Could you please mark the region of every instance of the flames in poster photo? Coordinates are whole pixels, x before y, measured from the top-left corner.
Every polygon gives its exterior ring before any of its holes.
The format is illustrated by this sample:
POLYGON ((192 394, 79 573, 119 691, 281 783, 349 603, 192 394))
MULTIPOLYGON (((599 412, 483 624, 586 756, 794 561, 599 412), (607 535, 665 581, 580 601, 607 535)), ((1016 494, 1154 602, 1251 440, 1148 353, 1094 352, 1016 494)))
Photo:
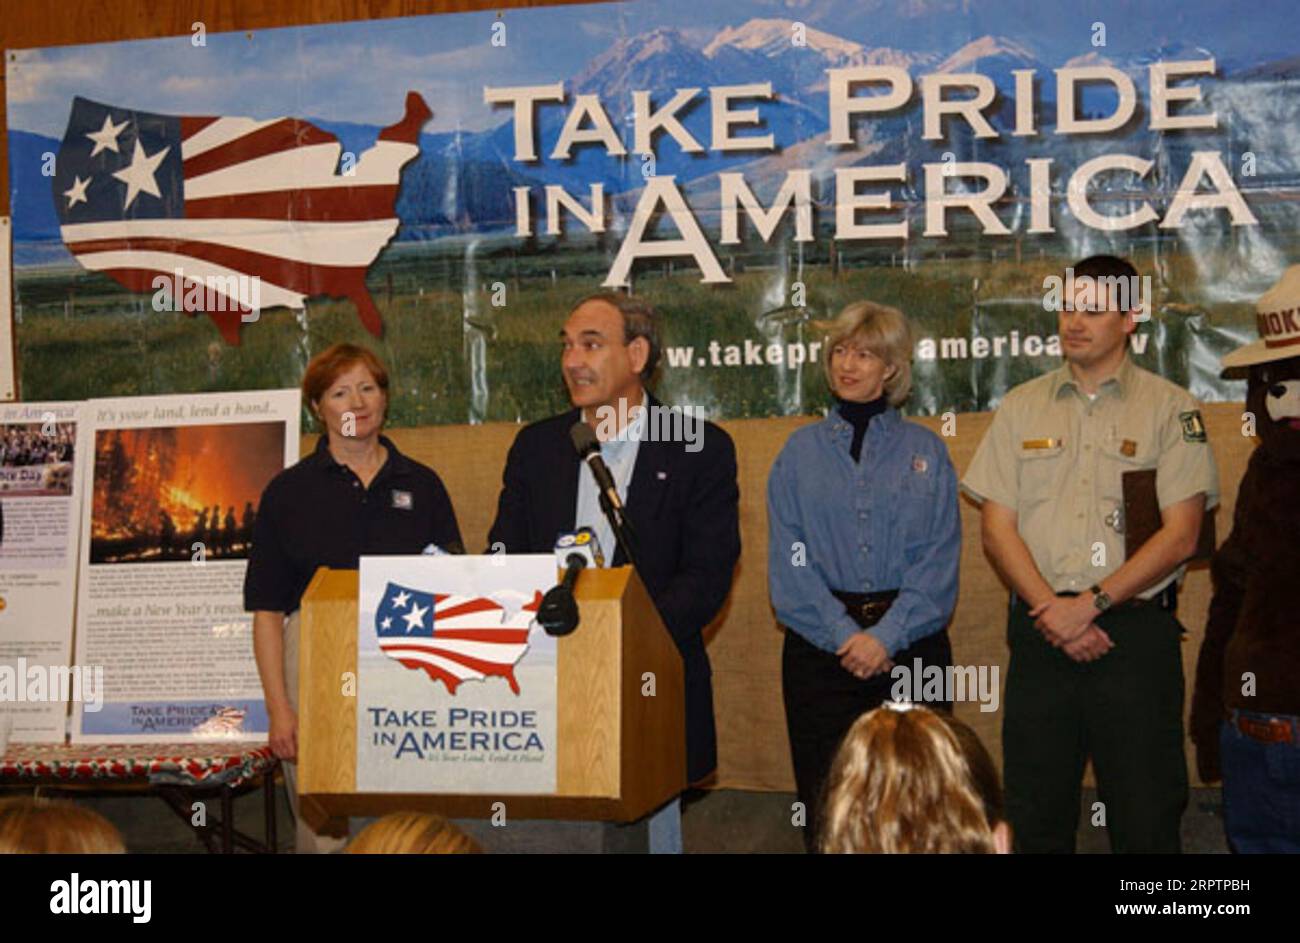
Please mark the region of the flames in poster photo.
POLYGON ((197 553, 194 545, 201 542, 204 559, 246 559, 260 494, 272 477, 282 469, 285 427, 281 422, 101 430, 96 433, 90 557, 92 563, 191 561, 197 553))
POLYGON ((367 269, 398 230, 396 204, 402 167, 419 154, 418 135, 432 114, 421 95, 410 92, 402 120, 382 130, 375 144, 360 155, 344 154, 338 138, 303 120, 285 117, 265 120, 225 116, 174 116, 145 113, 76 97, 57 158, 52 190, 64 244, 85 268, 104 273, 131 291, 148 292, 170 309, 207 313, 230 344, 238 344, 241 320, 256 320, 260 308, 302 308, 311 296, 347 297, 356 305, 362 323, 374 336, 382 335, 382 317, 364 282, 367 269))

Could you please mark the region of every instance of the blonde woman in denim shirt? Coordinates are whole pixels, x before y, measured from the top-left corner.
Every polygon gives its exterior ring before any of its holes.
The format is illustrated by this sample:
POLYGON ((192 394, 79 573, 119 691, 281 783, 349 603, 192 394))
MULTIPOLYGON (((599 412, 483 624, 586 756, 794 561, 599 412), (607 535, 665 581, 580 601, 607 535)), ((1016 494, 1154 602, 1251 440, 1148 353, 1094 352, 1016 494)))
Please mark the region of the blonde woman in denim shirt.
MULTIPOLYGON (((920 690, 924 676, 911 681, 916 669, 952 664, 946 627, 956 601, 961 538, 955 472, 941 438, 904 418, 895 409, 910 393, 912 332, 902 312, 863 300, 845 308, 834 323, 824 347, 826 372, 835 403, 824 420, 793 432, 774 464, 768 481, 769 587, 773 608, 786 633, 783 654, 783 693, 799 798, 806 812, 805 844, 815 848, 821 792, 837 747, 858 716, 888 700, 896 687, 910 699, 913 689, 920 690)), ((946 692, 928 706, 950 710, 946 692)))

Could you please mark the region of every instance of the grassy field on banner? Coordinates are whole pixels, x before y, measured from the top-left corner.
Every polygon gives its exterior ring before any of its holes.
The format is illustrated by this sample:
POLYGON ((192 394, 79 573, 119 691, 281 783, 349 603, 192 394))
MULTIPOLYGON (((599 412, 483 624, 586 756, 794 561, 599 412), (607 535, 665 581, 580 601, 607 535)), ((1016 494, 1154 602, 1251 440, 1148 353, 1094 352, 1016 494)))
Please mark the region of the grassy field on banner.
MULTIPOLYGON (((334 341, 352 341, 374 348, 392 371, 390 423, 400 426, 539 418, 567 407, 558 367, 558 332, 572 300, 598 288, 609 263, 603 251, 461 252, 404 246, 386 252, 373 266, 367 283, 384 316, 385 337, 378 341, 363 330, 349 301, 314 298, 304 313, 274 308, 243 328, 241 346, 226 345, 206 316, 153 310, 150 296, 130 294, 102 275, 66 268, 21 268, 16 272, 19 306, 18 342, 23 398, 49 400, 150 393, 295 387, 310 356, 334 341)), ((1046 255, 1015 261, 1003 247, 960 258, 910 261, 878 251, 831 266, 822 258, 800 266, 794 252, 755 254, 763 268, 723 257, 735 273, 732 285, 703 286, 695 269, 666 263, 639 266, 634 289, 654 302, 665 316, 665 344, 676 349, 677 366, 665 366, 658 389, 666 401, 694 405, 711 417, 747 417, 815 412, 826 400, 820 363, 791 364, 790 345, 821 339, 811 320, 827 317, 862 297, 899 307, 912 318, 919 338, 956 339, 1054 335, 1055 315, 1042 309, 1043 280, 1071 261, 1046 255), (744 361, 746 340, 750 353, 780 345, 781 363, 744 361), (804 307, 791 304, 794 281, 804 284, 804 307), (740 365, 724 366, 728 346, 735 346, 740 365)), ((1139 362, 1182 384, 1189 380, 1189 331, 1213 343, 1213 330, 1250 326, 1253 313, 1249 304, 1206 303, 1196 258, 1168 253, 1145 261, 1134 251, 1143 272, 1153 272, 1155 323, 1139 362)), ((985 410, 1005 389, 1057 364, 1054 356, 1012 356, 1008 345, 1000 355, 917 359, 913 412, 985 410)))

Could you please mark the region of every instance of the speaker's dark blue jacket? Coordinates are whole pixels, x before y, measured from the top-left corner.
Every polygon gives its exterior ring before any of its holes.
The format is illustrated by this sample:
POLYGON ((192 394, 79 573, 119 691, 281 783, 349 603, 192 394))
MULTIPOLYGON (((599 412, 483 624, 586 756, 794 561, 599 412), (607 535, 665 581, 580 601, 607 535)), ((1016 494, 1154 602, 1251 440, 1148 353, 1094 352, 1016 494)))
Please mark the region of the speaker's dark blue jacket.
MULTIPOLYGON (((716 737, 713 713, 711 671, 701 632, 718 614, 728 596, 740 550, 736 455, 729 434, 712 423, 704 423, 699 451, 688 451, 684 441, 640 441, 625 509, 634 530, 641 578, 684 659, 688 780, 693 783, 705 777, 716 768, 716 737)), ((499 544, 509 553, 550 553, 559 533, 574 530, 579 473, 585 474, 568 433, 581 414, 576 410, 530 424, 520 431, 508 455, 496 518, 489 534, 489 553, 499 544)), ((627 562, 620 548, 611 561, 616 567, 627 562)), ((650 407, 663 407, 652 396, 650 407)))

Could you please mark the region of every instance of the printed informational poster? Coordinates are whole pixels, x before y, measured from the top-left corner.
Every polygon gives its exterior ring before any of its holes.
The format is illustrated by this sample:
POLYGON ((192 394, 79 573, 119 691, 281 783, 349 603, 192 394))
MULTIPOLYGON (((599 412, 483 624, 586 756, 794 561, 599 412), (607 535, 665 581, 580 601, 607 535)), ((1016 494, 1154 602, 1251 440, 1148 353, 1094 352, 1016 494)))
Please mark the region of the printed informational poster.
POLYGON ((557 582, 554 556, 549 555, 362 557, 360 565, 357 696, 357 790, 367 792, 550 794, 556 790, 556 644, 534 620, 542 596, 557 582))
POLYGON ((91 714, 74 706, 73 739, 82 742, 242 740, 266 739, 268 722, 253 653, 251 615, 243 611, 242 590, 257 506, 268 481, 298 458, 300 395, 297 389, 96 400, 88 402, 77 454, 88 454, 81 541, 76 648, 78 665, 103 669, 103 709, 91 714))
POLYGON ((25 403, 0 406, 0 724, 7 726, 10 742, 62 742, 67 732, 67 704, 72 697, 83 701, 92 712, 99 706, 102 689, 93 671, 82 672, 71 663, 79 524, 81 509, 80 477, 76 472, 85 459, 76 446, 83 403, 25 403))
POLYGON ((14 350, 13 342, 12 273, 10 265, 12 228, 10 217, 0 217, 0 401, 12 401, 15 396, 15 375, 13 354, 14 350))

